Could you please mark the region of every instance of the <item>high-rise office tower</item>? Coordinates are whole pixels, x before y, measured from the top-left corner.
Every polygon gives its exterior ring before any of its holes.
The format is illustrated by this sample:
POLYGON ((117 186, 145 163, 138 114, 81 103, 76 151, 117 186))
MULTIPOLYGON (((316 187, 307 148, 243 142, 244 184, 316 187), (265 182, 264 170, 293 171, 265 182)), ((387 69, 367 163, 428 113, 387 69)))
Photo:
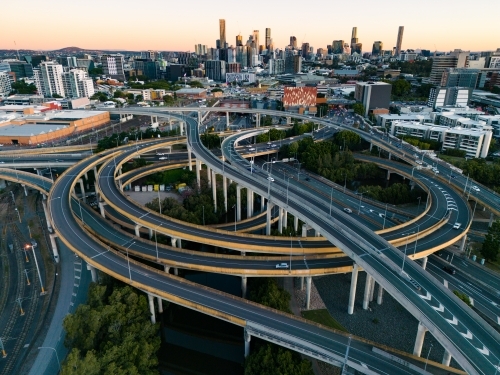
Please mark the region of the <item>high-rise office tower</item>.
POLYGON ((255 47, 258 52, 259 50, 259 45, 260 47, 259 40, 259 30, 254 30, 253 33, 253 39, 255 43, 255 47))
POLYGON ((358 44, 357 31, 357 27, 353 27, 352 31, 351 40, 351 54, 355 52, 356 52, 356 45, 358 44))
POLYGON ((398 31, 398 35, 397 40, 395 54, 396 57, 400 55, 401 50, 402 46, 403 34, 404 30, 404 26, 400 26, 398 31))
POLYGON ((463 68, 468 67, 468 63, 470 51, 463 51, 459 49, 456 49, 448 55, 438 56, 434 58, 430 75, 429 83, 440 86, 443 73, 447 68, 463 68))
POLYGON ((265 48, 269 50, 269 48, 271 44, 271 30, 270 28, 266 28, 265 31, 265 48))
POLYGON ((239 33, 236 37, 236 46, 241 46, 243 45, 242 40, 242 35, 240 34, 239 33))
POLYGON ((297 48, 297 40, 295 36, 290 36, 290 46, 293 48, 297 48))
POLYGON ((225 19, 219 19, 219 23, 220 39, 219 37, 220 43, 220 48, 225 48, 226 42, 226 30, 225 19))
POLYGON ((381 41, 375 41, 373 44, 372 50, 372 54, 373 56, 377 56, 381 55, 383 48, 383 42, 381 41))
POLYGON ((125 81, 124 65, 124 59, 123 55, 113 54, 103 55, 102 54, 101 59, 102 67, 104 75, 111 78, 125 81))
POLYGON ((332 53, 335 54, 342 54, 344 51, 344 41, 342 40, 334 40, 332 43, 332 53))
POLYGON ((476 88, 476 85, 480 71, 479 69, 461 68, 448 68, 443 71, 440 86, 443 87, 455 87, 476 88))
POLYGON ((62 65, 55 63, 51 61, 45 61, 40 64, 38 68, 34 70, 35 83, 37 88, 38 92, 41 93, 46 97, 51 97, 55 94, 65 97, 65 93, 63 81, 62 77, 63 71, 62 65))
POLYGON ((303 43, 302 46, 302 58, 303 56, 306 60, 309 56, 310 48, 309 43, 303 43))

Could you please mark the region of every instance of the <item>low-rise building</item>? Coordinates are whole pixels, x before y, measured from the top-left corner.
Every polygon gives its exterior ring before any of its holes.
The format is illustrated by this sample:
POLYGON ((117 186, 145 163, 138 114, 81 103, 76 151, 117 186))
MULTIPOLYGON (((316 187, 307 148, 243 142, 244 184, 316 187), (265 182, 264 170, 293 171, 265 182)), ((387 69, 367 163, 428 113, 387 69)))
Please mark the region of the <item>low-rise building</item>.
POLYGON ((207 89, 195 88, 183 88, 181 89, 176 91, 176 93, 177 97, 181 98, 196 99, 201 99, 206 98, 207 93, 207 89))

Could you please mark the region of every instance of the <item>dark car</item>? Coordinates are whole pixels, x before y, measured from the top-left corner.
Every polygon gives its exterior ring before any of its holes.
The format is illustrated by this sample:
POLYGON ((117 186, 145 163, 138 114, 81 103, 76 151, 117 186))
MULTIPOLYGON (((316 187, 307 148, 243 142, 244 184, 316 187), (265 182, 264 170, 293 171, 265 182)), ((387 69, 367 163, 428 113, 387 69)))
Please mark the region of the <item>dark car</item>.
POLYGON ((450 274, 454 275, 456 272, 455 268, 447 266, 445 266, 444 265, 443 270, 446 272, 450 274))

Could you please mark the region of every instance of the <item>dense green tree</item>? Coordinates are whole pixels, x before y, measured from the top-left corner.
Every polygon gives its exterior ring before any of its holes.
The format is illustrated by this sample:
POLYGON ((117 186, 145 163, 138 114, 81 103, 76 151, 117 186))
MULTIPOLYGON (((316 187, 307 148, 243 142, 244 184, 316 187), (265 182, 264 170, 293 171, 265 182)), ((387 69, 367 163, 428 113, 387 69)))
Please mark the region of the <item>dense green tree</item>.
POLYGON ((256 143, 261 143, 271 141, 271 142, 286 138, 287 135, 285 131, 274 128, 273 128, 268 131, 258 135, 256 138, 256 143))
POLYGON ((151 375, 158 374, 156 369, 158 362, 156 353, 160 346, 159 327, 150 323, 150 313, 145 295, 128 286, 122 287, 115 286, 111 292, 111 286, 92 284, 89 290, 88 300, 87 304, 80 305, 73 314, 68 315, 64 320, 63 324, 66 334, 65 344, 73 348, 67 360, 63 365, 62 375, 140 374, 151 375))
POLYGON ((353 104, 352 108, 354 112, 355 113, 361 116, 364 116, 365 114, 365 107, 360 103, 357 103, 353 104))
POLYGON ((305 359, 302 359, 298 353, 288 350, 276 345, 266 343, 250 354, 250 355, 245 361, 245 365, 244 375, 313 375, 313 373, 311 362, 305 359))
POLYGON ((388 83, 392 84, 392 95, 396 97, 403 97, 409 94, 411 89, 411 84, 406 80, 401 78, 394 81, 388 81, 388 83))
POLYGON ((209 149, 212 149, 220 146, 221 144, 221 140, 218 134, 206 132, 200 136, 201 142, 202 140, 203 145, 209 149))
POLYGON ((288 292, 278 286, 276 279, 272 278, 256 278, 252 280, 251 290, 249 296, 250 300, 281 311, 291 313, 289 306, 291 296, 288 292))
POLYGON ((391 63, 390 66, 391 69, 396 69, 400 68, 402 73, 418 75, 425 77, 429 76, 432 69, 432 58, 427 60, 417 60, 409 62, 403 61, 396 61, 391 63))
POLYGON ((97 101, 104 102, 109 100, 109 99, 107 95, 101 92, 97 92, 89 99, 95 100, 99 100, 97 101))
POLYGON ((191 81, 189 84, 190 87, 195 88, 204 88, 203 84, 201 82, 197 81, 191 81))
POLYGON ((100 68, 94 68, 89 70, 89 75, 92 76, 102 75, 103 73, 103 69, 99 67, 100 68))
POLYGON ((497 260, 498 253, 500 252, 500 220, 496 220, 489 229, 482 246, 481 251, 481 255, 488 261, 493 262, 497 260))
POLYGON ((34 94, 38 91, 37 90, 36 86, 33 84, 28 84, 23 80, 18 80, 11 85, 12 90, 17 94, 34 94))

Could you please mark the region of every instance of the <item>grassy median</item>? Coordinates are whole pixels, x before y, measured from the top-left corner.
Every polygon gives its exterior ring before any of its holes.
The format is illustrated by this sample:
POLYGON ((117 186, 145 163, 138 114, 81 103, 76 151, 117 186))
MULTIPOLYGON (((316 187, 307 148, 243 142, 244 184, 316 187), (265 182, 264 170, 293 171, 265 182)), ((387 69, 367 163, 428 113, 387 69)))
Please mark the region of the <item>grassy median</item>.
POLYGON ((332 317, 329 313, 327 309, 321 309, 317 310, 302 311, 301 313, 303 318, 307 319, 326 326, 334 329, 343 331, 348 333, 348 330, 344 327, 332 317))

